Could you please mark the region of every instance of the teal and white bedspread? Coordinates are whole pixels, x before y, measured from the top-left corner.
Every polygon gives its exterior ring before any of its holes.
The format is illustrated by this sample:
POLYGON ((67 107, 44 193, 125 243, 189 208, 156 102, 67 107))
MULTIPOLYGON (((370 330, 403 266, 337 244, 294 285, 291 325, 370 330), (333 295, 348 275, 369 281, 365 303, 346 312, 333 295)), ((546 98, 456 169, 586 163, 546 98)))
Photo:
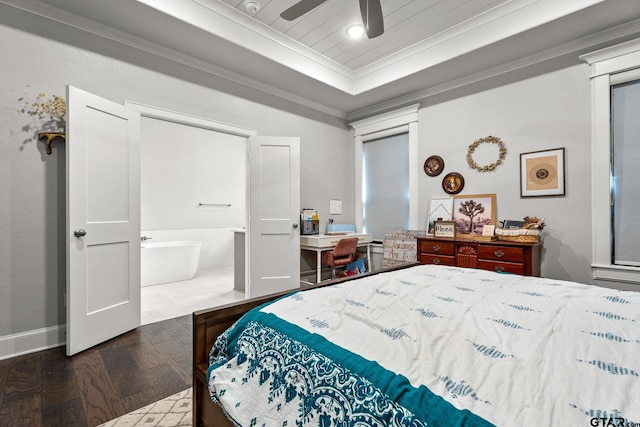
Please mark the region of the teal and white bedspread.
POLYGON ((423 265, 312 290, 297 292, 248 313, 217 340, 211 352, 208 382, 212 399, 221 405, 229 418, 239 426, 448 426, 633 426, 640 422, 640 293, 607 289, 578 283, 432 265, 423 265))

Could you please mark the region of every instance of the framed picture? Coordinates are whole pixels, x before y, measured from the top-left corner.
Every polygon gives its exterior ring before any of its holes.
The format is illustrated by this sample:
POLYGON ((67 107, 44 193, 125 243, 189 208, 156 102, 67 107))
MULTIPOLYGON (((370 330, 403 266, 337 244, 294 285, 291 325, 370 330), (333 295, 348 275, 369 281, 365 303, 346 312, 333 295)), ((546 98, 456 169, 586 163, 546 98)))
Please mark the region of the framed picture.
POLYGON ((495 225, 486 225, 483 227, 482 236, 485 237, 493 237, 493 236, 495 232, 495 225))
POLYGON ((442 221, 452 221, 453 197, 434 197, 430 199, 427 223, 427 228, 428 234, 434 234, 434 222, 439 220, 442 221))
POLYGON ((444 160, 440 156, 434 155, 427 158, 424 164, 424 170, 427 175, 433 177, 437 176, 443 171, 444 167, 444 160))
POLYGON ((457 238, 474 238, 482 235, 483 231, 485 225, 496 225, 496 194, 478 194, 476 195, 458 195, 454 196, 453 219, 456 225, 456 234, 457 238))
POLYGON ((453 221, 434 221, 434 237, 440 237, 455 238, 456 232, 456 223, 453 221))
POLYGON ((520 173, 521 197, 561 196, 565 195, 565 148, 558 148, 547 150, 524 153, 520 153, 520 173))
POLYGON ((455 172, 451 172, 444 177, 442 183, 442 187, 445 192, 449 194, 456 194, 460 192, 464 187, 464 177, 459 173, 455 172))

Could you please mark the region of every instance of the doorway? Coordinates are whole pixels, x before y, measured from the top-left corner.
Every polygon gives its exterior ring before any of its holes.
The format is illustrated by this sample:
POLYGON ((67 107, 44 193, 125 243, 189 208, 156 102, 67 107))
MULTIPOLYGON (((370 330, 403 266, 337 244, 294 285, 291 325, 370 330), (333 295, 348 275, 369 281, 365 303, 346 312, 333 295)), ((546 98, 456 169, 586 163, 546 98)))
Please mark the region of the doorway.
MULTIPOLYGON (((67 139, 69 143, 66 151, 67 193, 67 276, 66 297, 67 355, 72 355, 139 326, 141 322, 141 203, 140 144, 141 117, 154 118, 176 123, 187 123, 194 128, 202 128, 241 137, 244 142, 246 172, 244 194, 246 229, 234 230, 236 236, 240 231, 244 236, 239 243, 245 243, 243 252, 244 292, 247 298, 299 287, 299 182, 300 138, 256 136, 254 131, 126 102, 125 106, 71 86, 67 86, 67 139)), ((202 246, 200 241, 175 241, 167 247, 202 246)), ((176 165, 174 161, 152 178, 153 186, 157 186, 156 177, 171 173, 176 165)), ((186 182, 179 188, 186 193, 193 185, 186 182)), ((211 208, 210 204, 197 201, 197 208, 211 208)), ((226 184, 229 178, 223 175, 215 180, 226 184)), ((160 139, 174 140, 163 133, 160 139)), ((166 262, 158 262, 156 266, 164 268, 166 262)), ((219 157, 217 152, 203 158, 219 157)), ((165 260, 172 260, 178 255, 170 255, 165 260)), ((175 147, 170 146, 167 151, 171 154, 175 147)))
POLYGON ((234 230, 244 228, 246 219, 246 179, 247 137, 253 131, 234 128, 221 129, 221 124, 200 118, 131 103, 125 104, 141 112, 141 274, 142 278, 141 301, 141 323, 145 324, 185 315, 197 310, 245 299, 244 292, 234 289, 233 258, 234 230), (182 272, 187 264, 192 264, 192 268, 182 272), (178 258, 177 269, 171 263, 178 258))

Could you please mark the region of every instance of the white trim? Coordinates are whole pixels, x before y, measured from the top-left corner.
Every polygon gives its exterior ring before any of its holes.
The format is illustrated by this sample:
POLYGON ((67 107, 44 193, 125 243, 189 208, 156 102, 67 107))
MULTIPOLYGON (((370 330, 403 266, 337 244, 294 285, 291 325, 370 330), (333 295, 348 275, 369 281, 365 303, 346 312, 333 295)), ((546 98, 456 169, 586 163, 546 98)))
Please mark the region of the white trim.
MULTIPOLYGON (((547 0, 524 0, 508 2, 487 11, 477 17, 454 28, 356 71, 350 70, 282 35, 274 39, 272 29, 248 17, 226 4, 213 0, 194 0, 179 7, 162 0, 139 0, 140 3, 176 18, 171 24, 174 29, 186 23, 209 33, 207 41, 216 42, 227 40, 242 44, 258 53, 269 51, 265 46, 273 44, 281 57, 280 63, 350 95, 357 96, 394 79, 405 77, 446 61, 460 54, 460 49, 465 46, 464 39, 478 46, 486 46, 513 33, 538 24, 551 21, 576 11, 602 2, 602 0, 586 0, 576 3, 547 0), (287 65, 290 61, 296 62, 295 66, 287 65), (507 33, 500 35, 508 27, 507 33), (513 22, 521 24, 514 27, 513 22)), ((350 120, 423 100, 437 94, 591 47, 636 33, 640 25, 639 19, 547 49, 530 56, 499 65, 475 74, 417 91, 354 110, 333 107, 275 86, 224 68, 210 58, 202 59, 151 41, 149 35, 144 38, 105 25, 82 16, 37 0, 0 0, 3 4, 157 56, 242 86, 342 119, 350 120)))
POLYGON ((640 68, 636 68, 630 70, 619 73, 611 74, 610 77, 610 86, 612 86, 626 83, 640 79, 640 68))
POLYGON ((595 279, 619 282, 639 284, 640 282, 640 269, 635 267, 618 266, 610 265, 603 265, 593 264, 592 267, 593 278, 595 279))
POLYGON ((355 130, 355 136, 359 136, 390 129, 402 126, 412 122, 417 122, 418 118, 418 112, 420 104, 416 103, 411 105, 371 117, 349 123, 349 125, 355 130))
POLYGON ((637 39, 636 39, 589 53, 581 55, 579 58, 592 66, 592 78, 600 75, 618 73, 627 69, 636 68, 638 65, 639 48, 637 39))
POLYGON ((105 39, 168 60, 245 87, 336 117, 346 119, 346 112, 311 100, 306 97, 298 95, 290 91, 281 89, 253 78, 229 70, 210 61, 197 58, 193 56, 162 45, 107 26, 71 13, 65 10, 35 0, 2 0, 1 3, 35 15, 105 39))
POLYGON ((248 137, 257 135, 257 131, 253 129, 238 126, 212 120, 160 108, 137 103, 130 101, 125 101, 124 105, 139 112, 143 117, 154 118, 187 125, 234 135, 244 137, 248 137))
POLYGON ((61 346, 65 345, 66 337, 66 325, 59 325, 51 327, 33 330, 0 337, 0 360, 6 359, 18 356, 61 346))
POLYGON ((573 40, 512 61, 502 63, 478 72, 474 73, 420 90, 349 112, 347 116, 347 120, 353 120, 410 103, 421 102, 431 97, 453 90, 533 66, 537 64, 587 49, 593 46, 632 35, 637 33, 640 28, 640 19, 630 22, 573 40))
POLYGON ((396 135, 409 132, 409 125, 404 125, 398 127, 368 134, 362 136, 362 141, 365 142, 371 141, 396 135))
POLYGON ((363 189, 362 174, 363 169, 362 160, 364 142, 386 136, 390 136, 401 133, 408 132, 409 136, 409 229, 415 229, 419 228, 418 207, 419 203, 418 196, 418 113, 420 104, 414 104, 396 110, 350 123, 349 124, 354 130, 355 174, 355 222, 357 231, 362 232, 363 228, 362 205, 362 193, 363 189))
POLYGON ((612 265, 611 212, 611 101, 610 96, 612 83, 636 74, 628 70, 640 69, 640 38, 581 56, 580 58, 591 65, 592 131, 592 272, 593 279, 633 283, 640 283, 640 267, 612 265))

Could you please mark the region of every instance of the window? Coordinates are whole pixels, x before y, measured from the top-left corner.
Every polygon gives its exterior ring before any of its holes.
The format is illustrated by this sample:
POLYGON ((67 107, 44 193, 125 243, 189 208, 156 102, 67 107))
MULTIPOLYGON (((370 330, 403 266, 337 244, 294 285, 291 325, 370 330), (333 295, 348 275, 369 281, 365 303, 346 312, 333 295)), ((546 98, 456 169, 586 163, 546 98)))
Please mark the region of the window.
MULTIPOLYGON (((640 215, 640 167, 640 122, 638 118, 640 114, 640 80, 636 79, 627 82, 611 85, 611 92, 612 156, 611 179, 613 236, 612 255, 612 264, 640 267, 640 228, 637 220, 640 215)), ((615 76, 611 79, 613 83, 623 77, 637 77, 624 72, 624 76, 615 76)))
POLYGON ((640 237, 636 220, 640 206, 640 191, 637 185, 640 176, 637 165, 640 158, 640 127, 636 119, 640 111, 640 40, 635 40, 588 54, 581 57, 591 65, 592 101, 592 154, 593 170, 592 187, 593 277, 597 279, 626 282, 640 283, 640 237))
MULTIPOLYGON (((408 215, 408 220, 403 220, 405 225, 400 227, 396 224, 389 223, 389 227, 419 229, 417 191, 419 166, 418 155, 418 120, 417 116, 419 105, 415 104, 407 107, 373 117, 350 123, 354 131, 355 171, 355 221, 358 232, 363 232, 365 228, 365 207, 364 203, 365 187, 365 172, 364 157, 365 145, 371 141, 392 139, 397 136, 407 139, 406 160, 403 167, 408 184, 405 188, 408 195, 408 214, 402 214, 402 216, 408 215), (398 136, 405 134, 405 137, 398 136)), ((384 233, 384 219, 374 219, 372 224, 371 214, 377 215, 379 208, 367 206, 368 217, 366 230, 369 234, 374 229, 374 238, 380 241, 383 236, 378 236, 379 232, 376 228, 384 233), (375 225, 379 220, 381 225, 375 225)), ((381 194, 389 195, 386 190, 381 190, 381 194)), ((366 195, 370 193, 377 190, 368 189, 366 195)), ((387 160, 381 159, 384 165, 387 160)), ((370 144, 369 149, 375 146, 370 144)), ((406 197, 400 194, 400 198, 406 197)), ((402 207, 397 210, 406 209, 402 207)))
POLYGON ((392 229, 409 229, 409 136, 406 132, 400 134, 368 141, 363 144, 363 191, 362 198, 363 220, 363 231, 373 235, 374 240, 383 241, 385 230, 392 229))

